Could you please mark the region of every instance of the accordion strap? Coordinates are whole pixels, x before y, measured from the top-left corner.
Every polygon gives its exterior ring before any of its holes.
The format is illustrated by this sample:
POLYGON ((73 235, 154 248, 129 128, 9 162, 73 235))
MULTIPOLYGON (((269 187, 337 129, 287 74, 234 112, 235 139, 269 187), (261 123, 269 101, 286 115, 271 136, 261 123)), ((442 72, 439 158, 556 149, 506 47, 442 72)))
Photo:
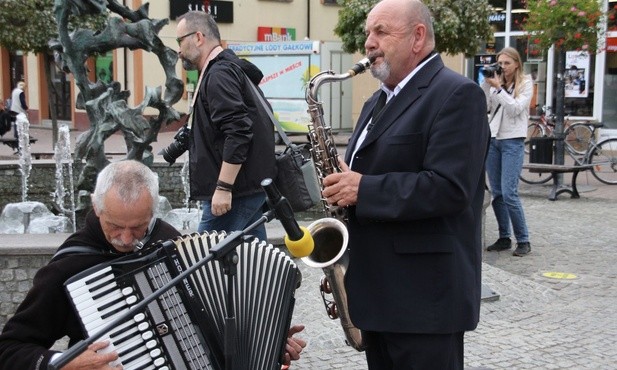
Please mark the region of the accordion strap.
POLYGON ((75 246, 70 246, 57 251, 52 258, 51 261, 74 254, 110 254, 109 252, 105 252, 98 248, 93 247, 89 246, 83 246, 77 245, 75 246))

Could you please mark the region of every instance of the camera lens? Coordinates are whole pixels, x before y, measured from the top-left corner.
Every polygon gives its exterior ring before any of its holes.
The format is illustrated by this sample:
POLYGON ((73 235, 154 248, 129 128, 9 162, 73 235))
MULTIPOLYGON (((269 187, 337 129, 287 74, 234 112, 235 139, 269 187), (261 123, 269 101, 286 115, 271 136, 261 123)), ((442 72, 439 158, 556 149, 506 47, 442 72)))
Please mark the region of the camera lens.
POLYGON ((494 75, 494 71, 485 69, 482 69, 481 71, 483 76, 489 78, 493 77, 494 75))
POLYGON ((187 149, 184 144, 177 141, 174 141, 168 146, 162 150, 159 154, 162 154, 165 161, 169 163, 170 165, 174 164, 176 159, 182 155, 187 149))
POLYGON ((482 67, 481 72, 485 78, 486 77, 491 78, 495 76, 495 74, 500 75, 501 75, 502 71, 502 69, 500 65, 496 63, 482 67))
POLYGON ((187 126, 182 126, 178 131, 174 137, 175 140, 168 146, 160 151, 159 154, 162 154, 165 161, 169 163, 170 165, 174 164, 176 159, 184 153, 188 149, 189 143, 188 145, 190 130, 187 126))

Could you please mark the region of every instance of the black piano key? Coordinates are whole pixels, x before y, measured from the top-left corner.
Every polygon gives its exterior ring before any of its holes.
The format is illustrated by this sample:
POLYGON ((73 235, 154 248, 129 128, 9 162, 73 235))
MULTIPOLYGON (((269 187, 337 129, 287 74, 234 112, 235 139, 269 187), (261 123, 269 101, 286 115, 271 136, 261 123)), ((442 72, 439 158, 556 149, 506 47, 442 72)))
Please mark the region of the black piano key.
POLYGON ((132 362, 134 362, 139 359, 143 356, 145 355, 149 357, 147 349, 143 348, 139 349, 141 350, 137 350, 133 349, 133 353, 129 352, 124 352, 120 354, 119 355, 125 368, 132 368, 131 363, 132 362))
POLYGON ((105 290, 101 291, 96 294, 92 295, 92 299, 95 300, 105 296, 119 289, 118 288, 117 286, 111 286, 107 288, 105 287, 107 286, 102 286, 96 289, 92 289, 89 291, 94 292, 102 288, 106 288, 105 290))

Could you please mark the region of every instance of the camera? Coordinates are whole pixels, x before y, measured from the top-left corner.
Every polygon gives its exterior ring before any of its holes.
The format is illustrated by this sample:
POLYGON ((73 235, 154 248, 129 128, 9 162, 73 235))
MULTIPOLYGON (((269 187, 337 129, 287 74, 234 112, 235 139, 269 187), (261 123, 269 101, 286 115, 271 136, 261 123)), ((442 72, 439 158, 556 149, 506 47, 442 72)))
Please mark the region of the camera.
POLYGON ((174 137, 174 141, 160 152, 159 154, 162 154, 165 161, 169 163, 170 165, 174 164, 176 159, 182 155, 187 149, 188 151, 190 129, 185 125, 179 129, 174 137))
POLYGON ((483 67, 481 71, 484 77, 492 78, 496 75, 501 75, 502 73, 502 68, 498 63, 494 63, 483 67))

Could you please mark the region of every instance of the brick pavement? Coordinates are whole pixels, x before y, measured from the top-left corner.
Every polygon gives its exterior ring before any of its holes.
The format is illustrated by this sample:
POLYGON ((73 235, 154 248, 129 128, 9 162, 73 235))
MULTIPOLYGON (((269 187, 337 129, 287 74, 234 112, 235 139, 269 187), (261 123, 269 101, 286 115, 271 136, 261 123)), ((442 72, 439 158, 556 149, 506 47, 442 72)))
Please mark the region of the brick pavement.
MULTIPOLYGON (((465 364, 468 368, 483 369, 614 369, 617 352, 614 339, 617 334, 617 280, 617 228, 617 200, 604 198, 561 199, 555 202, 547 201, 544 193, 537 195, 529 191, 523 191, 523 200, 529 225, 533 252, 523 258, 511 256, 511 252, 484 253, 483 283, 499 294, 499 300, 482 303, 480 324, 475 331, 466 334, 465 364), (575 280, 562 280, 543 277, 544 272, 558 272, 576 274, 575 280)), ((320 273, 301 266, 304 276, 296 310, 295 321, 307 323, 306 335, 310 341, 302 360, 293 368, 300 369, 366 369, 364 356, 343 344, 342 330, 322 312, 317 287, 320 273)), ((497 238, 496 223, 490 207, 487 214, 486 237, 490 243, 497 238)))
MULTIPOLYGON (((617 227, 617 187, 597 183, 591 175, 581 174, 579 178, 581 199, 571 199, 565 194, 560 195, 557 201, 547 201, 549 187, 521 184, 521 194, 530 230, 532 253, 524 257, 513 257, 510 252, 484 252, 483 283, 499 294, 499 300, 482 303, 481 322, 476 330, 466 334, 465 364, 468 369, 616 369, 617 351, 614 339, 617 335, 617 227), (575 274, 577 279, 569 280, 543 277, 544 272, 558 272, 575 274)), ((325 314, 318 290, 318 282, 322 274, 320 270, 309 268, 299 261, 303 277, 302 285, 297 292, 297 302, 293 322, 306 324, 306 329, 302 336, 309 342, 301 361, 293 364, 292 369, 367 369, 364 356, 344 344, 344 337, 338 322, 329 320, 325 314)), ((486 240, 490 243, 498 237, 496 223, 490 207, 487 211, 486 240)), ((154 147, 168 145, 174 133, 163 133, 154 147)), ((283 233, 275 223, 269 230, 271 234, 283 233)), ((336 142, 344 143, 346 138, 342 135, 336 142)), ((43 136, 44 130, 38 130, 39 139, 43 136)), ((41 140, 36 145, 44 145, 45 140, 41 140)))

